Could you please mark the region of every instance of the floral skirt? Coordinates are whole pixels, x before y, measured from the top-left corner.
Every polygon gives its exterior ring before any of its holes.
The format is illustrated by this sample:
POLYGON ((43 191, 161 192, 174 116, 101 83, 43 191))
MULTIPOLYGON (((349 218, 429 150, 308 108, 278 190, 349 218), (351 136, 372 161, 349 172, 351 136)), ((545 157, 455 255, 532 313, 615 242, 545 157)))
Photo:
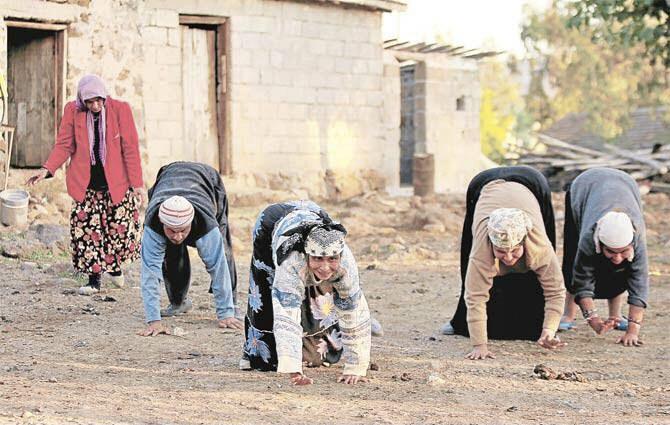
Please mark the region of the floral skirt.
POLYGON ((88 189, 83 202, 75 202, 71 215, 71 245, 73 253, 73 264, 75 269, 81 273, 90 274, 121 272, 121 264, 127 261, 133 261, 138 258, 140 250, 141 232, 138 207, 138 202, 131 188, 127 191, 122 201, 118 204, 113 204, 109 191, 96 191, 88 189))

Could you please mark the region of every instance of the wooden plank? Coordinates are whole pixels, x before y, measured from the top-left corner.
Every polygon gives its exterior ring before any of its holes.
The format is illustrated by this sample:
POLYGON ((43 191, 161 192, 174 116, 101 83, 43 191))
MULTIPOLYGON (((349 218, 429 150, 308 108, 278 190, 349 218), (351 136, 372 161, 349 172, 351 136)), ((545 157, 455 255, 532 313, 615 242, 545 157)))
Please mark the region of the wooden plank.
POLYGON ((216 48, 217 68, 217 114, 218 134, 219 156, 219 172, 225 175, 229 175, 233 173, 232 162, 232 153, 231 120, 228 112, 230 108, 229 82, 230 68, 229 54, 231 50, 230 21, 227 20, 217 27, 217 44, 216 48))
POLYGON ((625 150, 611 145, 605 144, 604 148, 614 153, 615 155, 629 159, 649 166, 656 170, 661 175, 668 173, 668 167, 664 164, 652 159, 649 159, 625 150))
POLYGON ((222 24, 226 22, 226 17, 211 16, 197 15, 179 15, 179 25, 208 25, 217 26, 222 24))
POLYGON ((5 23, 7 27, 32 29, 54 31, 62 31, 67 29, 67 25, 63 24, 56 24, 36 22, 22 21, 16 21, 6 20, 5 23))

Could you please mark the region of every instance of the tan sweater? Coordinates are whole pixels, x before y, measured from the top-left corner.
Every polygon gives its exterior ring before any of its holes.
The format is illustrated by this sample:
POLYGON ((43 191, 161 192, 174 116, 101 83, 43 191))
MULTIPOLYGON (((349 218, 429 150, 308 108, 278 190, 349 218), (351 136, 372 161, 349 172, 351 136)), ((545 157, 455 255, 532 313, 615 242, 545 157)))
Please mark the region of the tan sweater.
POLYGON ((565 290, 562 273, 557 256, 546 233, 539 205, 535 197, 530 190, 521 184, 502 180, 496 180, 487 184, 482 190, 475 208, 472 231, 473 235, 473 243, 469 258, 468 268, 465 280, 465 300, 467 308, 467 319, 469 332, 473 345, 487 344, 487 319, 486 304, 489 299, 489 291, 495 276, 500 276, 513 272, 525 272, 531 270, 535 272, 544 292, 545 302, 544 328, 556 331, 560 322, 565 296, 565 290), (524 239, 524 255, 515 266, 510 268, 501 263, 494 257, 492 245, 488 236, 487 223, 490 215, 496 208, 518 208, 529 214, 533 223, 533 228, 524 239))

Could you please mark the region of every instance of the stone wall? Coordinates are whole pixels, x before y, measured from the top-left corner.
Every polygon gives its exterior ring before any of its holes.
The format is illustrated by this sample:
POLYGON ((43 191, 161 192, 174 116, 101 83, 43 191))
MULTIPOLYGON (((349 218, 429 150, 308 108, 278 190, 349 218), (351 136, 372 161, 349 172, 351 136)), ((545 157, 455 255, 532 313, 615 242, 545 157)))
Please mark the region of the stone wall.
POLYGON ((477 61, 436 55, 432 55, 424 61, 417 63, 415 77, 416 121, 416 153, 432 153, 435 157, 435 190, 439 192, 464 190, 472 177, 482 169, 479 127, 480 101, 480 90, 477 61), (461 111, 457 106, 458 101, 461 111))

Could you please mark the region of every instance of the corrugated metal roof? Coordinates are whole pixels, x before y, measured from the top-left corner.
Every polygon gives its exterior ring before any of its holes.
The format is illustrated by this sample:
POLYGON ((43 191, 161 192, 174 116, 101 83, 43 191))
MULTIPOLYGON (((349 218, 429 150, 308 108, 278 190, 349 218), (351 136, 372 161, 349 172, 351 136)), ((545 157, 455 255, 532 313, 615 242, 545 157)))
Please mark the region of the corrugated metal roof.
POLYGON ((465 46, 455 46, 439 43, 412 42, 395 39, 384 40, 384 49, 395 51, 423 54, 442 54, 470 59, 480 59, 486 57, 498 55, 504 53, 501 51, 485 51, 474 48, 466 49, 465 46))

